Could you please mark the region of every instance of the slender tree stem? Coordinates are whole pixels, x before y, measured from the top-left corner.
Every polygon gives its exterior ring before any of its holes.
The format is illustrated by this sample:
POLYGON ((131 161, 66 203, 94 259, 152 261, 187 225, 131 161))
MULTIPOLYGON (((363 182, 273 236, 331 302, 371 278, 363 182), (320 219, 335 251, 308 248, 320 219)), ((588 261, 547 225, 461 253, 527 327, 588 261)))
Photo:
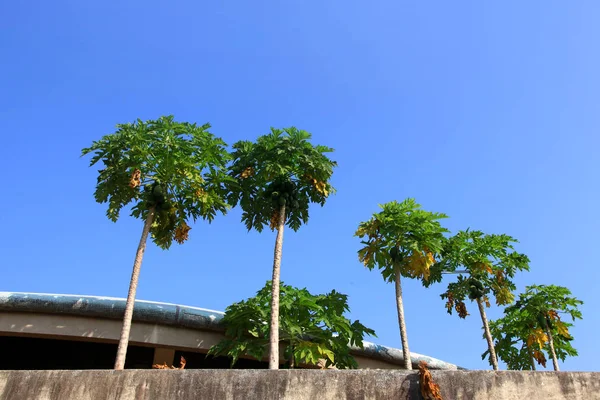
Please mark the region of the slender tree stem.
POLYGON ((294 369, 295 367, 294 349, 294 348, 292 345, 290 348, 291 355, 290 353, 289 361, 289 365, 290 369, 294 369))
POLYGON ((528 353, 530 358, 531 366, 533 371, 536 371, 536 367, 535 362, 533 355, 533 353, 530 347, 526 345, 528 353))
POLYGON ((546 327, 546 333, 548 338, 551 355, 553 363, 554 370, 556 371, 560 371, 559 365, 554 346, 552 333, 549 327, 546 327))
POLYGON ((402 293, 401 282, 401 277, 400 270, 396 267, 395 274, 395 281, 396 301, 398 317, 402 347, 404 362, 404 367, 408 370, 412 370, 412 365, 409 347, 408 344, 407 332, 405 322, 402 293))
POLYGON ((269 336, 270 342, 269 369, 279 369, 279 306, 280 284, 280 272, 282 253, 283 238, 285 223, 285 204, 280 209, 279 213, 278 228, 277 226, 278 231, 275 244, 272 280, 271 318, 270 323, 270 334, 269 336))
POLYGON ((149 211, 148 215, 144 224, 141 237, 136 254, 133 267, 123 321, 123 324, 114 367, 115 371, 124 369, 131 327, 133 313, 136 293, 143 257, 146 248, 147 238, 155 216, 155 209, 153 206, 149 211))
POLYGON ((490 353, 490 360, 495 371, 499 370, 498 363, 494 346, 492 337, 490 331, 488 321, 486 315, 484 306, 480 297, 476 299, 479 309, 484 328, 486 339, 488 344, 488 348, 490 353))

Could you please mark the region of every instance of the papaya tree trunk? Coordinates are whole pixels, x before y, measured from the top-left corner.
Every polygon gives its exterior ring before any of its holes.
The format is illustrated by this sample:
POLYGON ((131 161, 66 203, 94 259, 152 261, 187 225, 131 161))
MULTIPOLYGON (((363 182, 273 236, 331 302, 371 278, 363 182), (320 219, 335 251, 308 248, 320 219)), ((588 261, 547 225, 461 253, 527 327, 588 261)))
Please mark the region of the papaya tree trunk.
POLYGON ((530 359, 531 366, 533 371, 536 371, 535 359, 534 359, 532 351, 530 347, 528 346, 526 346, 530 359))
POLYGON ((114 367, 115 370, 123 370, 125 365, 126 356, 130 333, 136 293, 143 257, 146 248, 147 238, 155 216, 155 209, 153 206, 149 211, 148 215, 144 224, 133 267, 123 321, 123 324, 114 367))
POLYGON ((483 324, 485 335, 487 341, 490 354, 489 356, 494 370, 497 371, 499 368, 492 337, 490 331, 488 321, 486 315, 484 306, 480 297, 476 299, 478 305, 481 317, 483 324))
POLYGON ((404 362, 404 367, 408 370, 412 370, 412 365, 409 347, 408 344, 407 332, 405 322, 402 293, 401 282, 401 277, 400 270, 396 267, 395 274, 395 280, 396 302, 398 318, 402 347, 404 362))
POLYGON ((560 371, 558 361, 555 350, 553 341, 553 337, 550 329, 547 326, 546 331, 546 332, 548 339, 553 365, 555 371, 560 371))
POLYGON ((295 366, 294 349, 294 348, 295 347, 291 346, 290 351, 291 353, 289 359, 289 368, 294 370, 295 366))
POLYGON ((283 238, 285 223, 285 205, 282 205, 279 211, 278 230, 276 238, 274 253, 274 258, 272 278, 272 289, 271 310, 270 331, 269 338, 270 344, 269 369, 279 369, 279 306, 280 284, 280 272, 282 253, 283 238))

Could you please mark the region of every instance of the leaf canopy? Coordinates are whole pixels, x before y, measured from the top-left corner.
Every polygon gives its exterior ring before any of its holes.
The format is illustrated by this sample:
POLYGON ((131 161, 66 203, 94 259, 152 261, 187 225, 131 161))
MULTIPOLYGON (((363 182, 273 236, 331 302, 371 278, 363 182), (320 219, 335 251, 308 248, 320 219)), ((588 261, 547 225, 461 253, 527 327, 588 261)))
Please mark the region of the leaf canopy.
MULTIPOLYGON (((550 356, 549 341, 545 329, 550 329, 557 358, 563 361, 569 356, 578 356, 577 350, 570 344, 573 339, 569 331, 573 324, 564 320, 566 314, 572 321, 583 318, 578 306, 584 303, 573 297, 569 289, 561 286, 551 285, 532 285, 525 288, 525 292, 520 294, 515 304, 505 308, 503 317, 495 321, 490 321, 490 330, 496 344, 496 352, 499 358, 506 363, 509 369, 520 370, 532 369, 530 353, 539 364, 545 367, 546 361, 550 356)), ((486 357, 487 352, 481 356, 486 357)))
POLYGON ((226 165, 230 158, 224 142, 209 132, 210 124, 200 125, 183 122, 176 122, 173 116, 163 116, 156 120, 138 120, 132 123, 118 124, 116 132, 105 136, 82 150, 82 156, 92 154, 90 166, 102 162, 103 168, 99 170, 95 192, 95 198, 98 203, 108 203, 107 217, 116 223, 123 208, 133 202, 131 215, 145 220, 151 208, 155 208, 155 216, 151 231, 153 241, 163 249, 169 248, 173 240, 183 243, 187 238, 189 227, 186 222, 200 218, 212 221, 218 211, 226 214, 227 208, 225 184, 231 180, 227 175, 226 165))
POLYGON ((498 305, 505 305, 513 302, 514 298, 513 292, 516 288, 513 279, 518 271, 529 270, 529 260, 527 256, 514 250, 513 243, 517 243, 516 239, 504 234, 499 235, 485 234, 480 231, 465 230, 459 232, 445 241, 441 259, 432 269, 432 278, 430 282, 441 281, 442 272, 455 272, 460 268, 469 278, 461 273, 455 282, 449 283, 447 291, 441 295, 442 299, 447 299, 446 307, 450 315, 455 310, 461 318, 465 318, 468 314, 464 300, 468 298, 472 300, 483 298, 489 308, 490 307, 488 296, 493 296, 498 305))
POLYGON ((286 225, 296 231, 303 224, 308 223, 310 203, 317 203, 323 206, 329 195, 335 192, 330 180, 337 163, 329 159, 326 154, 334 150, 325 146, 310 144, 311 133, 291 127, 282 129, 271 128, 271 132, 258 138, 256 142, 240 141, 233 145, 233 160, 229 174, 234 181, 230 186, 229 201, 233 206, 240 205, 243 211, 242 219, 248 230, 255 229, 261 233, 265 225, 270 225, 272 230, 276 225, 272 219, 277 217, 281 204, 286 206, 286 225))
POLYGON ((449 231, 440 225, 439 219, 447 218, 446 214, 424 211, 414 199, 410 198, 400 202, 394 201, 380 205, 381 211, 372 215, 370 220, 360 223, 355 235, 362 239, 361 244, 365 245, 358 252, 359 259, 368 269, 379 268, 385 281, 390 282, 394 281, 394 274, 395 268, 399 268, 403 277, 419 278, 426 282, 429 278, 429 269, 442 249, 444 233, 449 231))
MULTIPOLYGON (((296 365, 301 363, 316 365, 320 359, 325 359, 327 366, 334 365, 338 368, 357 368, 357 363, 350 353, 350 346, 363 347, 363 339, 365 335, 375 336, 375 332, 361 324, 358 320, 353 322, 343 315, 349 311, 347 296, 334 290, 329 293, 321 295, 313 295, 306 289, 299 289, 282 283, 280 291, 280 340, 285 346, 285 355, 288 360, 293 355, 296 365)), ((269 350, 269 331, 271 292, 271 281, 268 281, 265 287, 258 291, 256 296, 227 307, 223 321, 226 328, 226 338, 210 349, 209 354, 216 356, 221 355, 232 357, 232 367, 242 355, 246 355, 262 360, 269 350)))

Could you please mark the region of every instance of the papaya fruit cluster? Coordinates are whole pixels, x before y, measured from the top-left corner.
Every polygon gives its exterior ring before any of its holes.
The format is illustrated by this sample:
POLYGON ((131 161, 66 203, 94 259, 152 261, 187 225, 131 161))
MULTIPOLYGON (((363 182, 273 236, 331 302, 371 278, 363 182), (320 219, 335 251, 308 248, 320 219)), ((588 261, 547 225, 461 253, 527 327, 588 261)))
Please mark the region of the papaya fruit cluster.
POLYGON ((265 192, 265 196, 271 200, 273 209, 278 210, 281 206, 285 206, 287 210, 293 210, 299 208, 298 193, 296 185, 290 179, 278 179, 269 184, 265 192))
POLYGON ((401 255, 399 249, 396 247, 392 247, 389 252, 390 257, 393 263, 400 261, 401 257, 401 255))
POLYGON ((167 191, 165 186, 155 182, 144 187, 144 192, 146 197, 146 201, 149 208, 154 207, 158 210, 169 210, 172 208, 170 202, 167 197, 167 191))
POLYGON ((551 329, 553 328, 552 320, 547 315, 543 313, 539 313, 537 316, 537 320, 539 327, 545 330, 547 327, 551 329))
POLYGON ((155 183, 144 186, 144 191, 148 208, 156 207, 155 208, 156 215, 153 229, 156 229, 163 232, 172 232, 175 228, 177 224, 177 217, 175 204, 169 200, 167 191, 163 184, 155 183))
POLYGON ((472 301, 473 300, 480 298, 485 295, 486 292, 484 287, 482 283, 478 280, 474 278, 470 278, 469 281, 469 297, 472 301))

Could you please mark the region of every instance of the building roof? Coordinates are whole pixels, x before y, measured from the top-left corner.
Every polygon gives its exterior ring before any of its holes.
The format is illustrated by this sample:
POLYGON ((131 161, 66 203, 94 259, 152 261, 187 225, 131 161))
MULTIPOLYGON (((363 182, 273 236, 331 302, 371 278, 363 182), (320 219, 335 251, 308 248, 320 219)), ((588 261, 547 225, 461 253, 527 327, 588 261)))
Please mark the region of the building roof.
MULTIPOLYGON (((90 318, 123 319, 126 300, 121 298, 81 295, 50 294, 13 292, 0 292, 0 312, 30 312, 42 314, 59 314, 81 316, 90 318)), ((174 304, 140 300, 135 300, 133 317, 134 321, 221 332, 225 329, 222 323, 224 312, 201 308, 174 304)), ((401 365, 404 361, 402 350, 368 342, 364 342, 364 348, 353 348, 353 352, 366 357, 388 361, 401 365)), ((411 360, 413 365, 417 365, 421 361, 426 361, 429 368, 448 370, 464 369, 453 364, 423 355, 411 352, 411 360)))

